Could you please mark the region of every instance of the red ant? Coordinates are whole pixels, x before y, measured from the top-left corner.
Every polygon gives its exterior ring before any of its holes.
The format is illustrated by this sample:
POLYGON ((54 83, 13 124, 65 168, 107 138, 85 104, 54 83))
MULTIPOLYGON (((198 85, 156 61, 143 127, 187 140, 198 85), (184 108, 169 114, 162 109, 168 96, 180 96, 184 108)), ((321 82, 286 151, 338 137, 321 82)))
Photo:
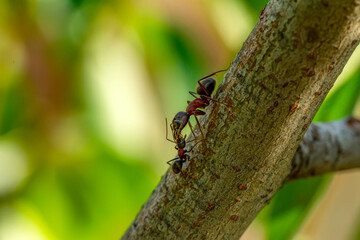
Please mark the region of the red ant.
MULTIPOLYGON (((185 161, 190 161, 190 157, 187 153, 191 152, 193 149, 199 142, 195 143, 193 147, 189 150, 184 149, 186 146, 186 134, 183 138, 181 134, 177 136, 176 141, 170 140, 168 137, 167 119, 165 119, 166 123, 166 138, 167 140, 176 144, 175 148, 178 152, 178 156, 175 157, 175 158, 168 161, 167 164, 171 165, 173 173, 178 174, 178 173, 182 173, 182 169, 183 163, 187 162, 185 161), (170 164, 170 162, 174 162, 175 163, 170 164)), ((172 129, 173 135, 175 137, 172 125, 170 125, 172 129)), ((194 141, 195 139, 188 141, 188 143, 194 141)))
POLYGON ((189 121, 190 116, 193 114, 199 127, 202 135, 204 137, 203 130, 202 132, 201 126, 197 117, 205 114, 204 111, 198 109, 199 107, 203 109, 209 105, 211 100, 220 103, 222 103, 210 97, 215 88, 216 83, 215 79, 211 78, 210 77, 220 72, 226 71, 228 69, 217 71, 213 73, 198 80, 198 84, 196 92, 189 91, 190 95, 196 98, 192 102, 188 101, 188 106, 185 112, 178 112, 175 116, 171 125, 173 132, 173 136, 176 140, 181 134, 182 129, 188 124, 195 138, 195 136, 192 127, 189 121), (200 97, 195 96, 199 95, 200 97))
POLYGON ((216 83, 215 79, 211 78, 210 77, 220 72, 226 71, 228 69, 224 69, 213 73, 198 80, 198 84, 196 92, 189 91, 190 95, 196 98, 192 102, 188 101, 188 106, 185 112, 178 112, 173 119, 172 123, 170 125, 172 132, 174 141, 168 138, 167 119, 166 119, 166 138, 167 140, 176 144, 175 149, 178 150, 178 154, 175 158, 168 161, 167 163, 172 166, 172 170, 175 174, 182 173, 182 165, 188 160, 189 162, 190 158, 189 155, 185 153, 192 152, 193 148, 201 141, 199 141, 189 150, 185 150, 186 144, 186 135, 182 138, 181 132, 184 127, 188 124, 194 136, 194 139, 188 142, 194 141, 196 136, 194 133, 189 119, 191 115, 194 115, 196 121, 199 126, 201 133, 204 139, 204 135, 197 117, 206 113, 203 111, 198 109, 199 107, 203 109, 209 105, 211 100, 217 102, 222 103, 210 97, 215 88, 216 83), (172 165, 169 163, 175 161, 172 165), (197 95, 201 97, 195 96, 197 95))

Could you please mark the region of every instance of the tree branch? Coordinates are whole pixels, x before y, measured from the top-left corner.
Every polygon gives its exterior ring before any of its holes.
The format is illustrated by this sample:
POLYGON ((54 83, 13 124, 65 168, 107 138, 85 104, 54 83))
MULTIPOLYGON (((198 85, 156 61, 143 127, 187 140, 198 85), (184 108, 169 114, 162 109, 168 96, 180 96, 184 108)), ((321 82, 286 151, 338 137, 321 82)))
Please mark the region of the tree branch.
POLYGON ((268 4, 255 27, 236 58, 214 97, 230 106, 230 111, 221 104, 213 104, 207 108, 206 114, 202 120, 202 126, 206 136, 207 143, 197 145, 191 155, 192 161, 184 166, 186 176, 176 175, 168 170, 122 239, 238 239, 256 216, 288 178, 290 173, 299 174, 307 171, 298 171, 293 166, 292 159, 306 130, 323 100, 359 42, 360 32, 360 8, 355 0, 306 0, 296 1, 272 0, 268 4))
POLYGON ((360 121, 354 118, 347 118, 342 120, 329 123, 312 123, 304 136, 302 141, 292 161, 292 168, 288 178, 288 180, 296 179, 311 176, 317 175, 329 172, 333 172, 341 170, 356 168, 360 168, 360 121))

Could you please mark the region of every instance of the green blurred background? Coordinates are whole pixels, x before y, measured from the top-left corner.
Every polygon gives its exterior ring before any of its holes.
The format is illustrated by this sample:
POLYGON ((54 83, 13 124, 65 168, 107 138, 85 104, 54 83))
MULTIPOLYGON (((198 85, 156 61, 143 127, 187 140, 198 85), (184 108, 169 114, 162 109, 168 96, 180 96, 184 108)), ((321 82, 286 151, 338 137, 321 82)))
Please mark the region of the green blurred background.
MULTIPOLYGON (((226 68, 233 59, 256 22, 261 10, 268 1, 240 0, 190 0, 176 1, 154 0, 150 1, 74 0, 0 0, 0 240, 29 239, 118 239, 126 230, 168 167, 166 162, 175 155, 174 146, 165 140, 165 117, 171 118, 179 111, 185 109, 187 100, 192 98, 186 93, 195 88, 197 79, 214 71, 226 68)), ((339 215, 325 216, 326 220, 335 218, 337 226, 345 224, 345 228, 335 232, 349 239, 360 239, 360 177, 357 171, 339 175, 342 180, 350 175, 352 187, 347 193, 339 192, 347 184, 333 187, 337 177, 325 176, 291 183, 285 186, 249 228, 243 239, 320 239, 318 233, 323 228, 331 228, 331 223, 322 227, 316 219, 329 212, 329 208, 321 210, 322 205, 336 210, 340 205, 326 203, 326 195, 341 196, 339 201, 351 207, 345 218, 339 215), (352 205, 348 202, 355 197, 358 201, 352 205)), ((319 121, 330 121, 359 111, 357 102, 360 88, 360 52, 358 48, 315 118, 319 121)))

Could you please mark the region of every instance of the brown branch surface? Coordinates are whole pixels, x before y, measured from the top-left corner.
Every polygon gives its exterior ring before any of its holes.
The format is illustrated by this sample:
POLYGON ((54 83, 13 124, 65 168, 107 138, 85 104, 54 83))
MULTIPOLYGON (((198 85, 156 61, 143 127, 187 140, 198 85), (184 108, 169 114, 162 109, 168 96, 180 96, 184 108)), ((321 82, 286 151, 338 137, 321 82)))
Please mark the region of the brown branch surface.
POLYGON ((306 132, 292 161, 292 169, 288 178, 289 180, 321 174, 329 172, 333 172, 347 169, 360 168, 360 121, 354 118, 348 118, 336 121, 329 123, 313 123, 306 132))
POLYGON ((185 176, 177 175, 168 170, 122 239, 238 239, 256 216, 283 184, 294 169, 292 159, 305 132, 319 107, 350 56, 359 42, 360 32, 360 6, 355 0, 304 0, 298 1, 272 0, 267 5, 258 22, 237 56, 214 97, 230 106, 230 112, 221 104, 213 104, 207 108, 207 113, 201 122, 206 136, 206 144, 197 145, 191 155, 192 161, 185 165, 185 176))

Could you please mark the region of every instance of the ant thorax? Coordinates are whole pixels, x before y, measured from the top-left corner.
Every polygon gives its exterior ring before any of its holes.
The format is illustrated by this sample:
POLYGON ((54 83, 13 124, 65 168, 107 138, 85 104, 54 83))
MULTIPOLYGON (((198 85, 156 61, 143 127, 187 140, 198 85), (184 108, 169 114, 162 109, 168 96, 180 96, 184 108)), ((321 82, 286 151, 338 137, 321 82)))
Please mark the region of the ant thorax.
POLYGON ((190 114, 191 115, 195 112, 197 108, 203 108, 207 106, 208 106, 208 104, 206 100, 207 99, 198 98, 189 103, 188 108, 187 106, 186 112, 190 114))
POLYGON ((183 158, 186 151, 184 150, 186 149, 180 148, 178 150, 178 155, 180 158, 181 160, 183 158))

